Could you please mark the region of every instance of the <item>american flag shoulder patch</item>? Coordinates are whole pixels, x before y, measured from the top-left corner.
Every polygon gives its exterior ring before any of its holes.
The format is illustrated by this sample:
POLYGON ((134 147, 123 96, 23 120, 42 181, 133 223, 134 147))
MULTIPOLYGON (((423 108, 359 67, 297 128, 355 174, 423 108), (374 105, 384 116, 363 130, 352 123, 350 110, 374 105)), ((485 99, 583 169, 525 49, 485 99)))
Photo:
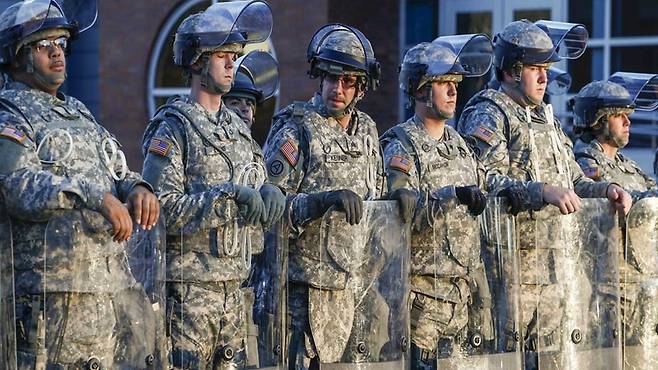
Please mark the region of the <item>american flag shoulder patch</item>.
POLYGON ((584 168, 583 171, 586 177, 596 180, 601 176, 600 169, 597 167, 586 167, 588 168, 584 168))
POLYGON ((18 129, 11 127, 4 127, 0 132, 0 136, 8 138, 15 141, 19 143, 23 143, 27 137, 25 133, 18 129))
POLYGON ((411 161, 408 159, 404 157, 397 155, 393 155, 389 161, 388 165, 391 169, 392 168, 403 172, 408 175, 411 167, 411 161))
POLYGON ((495 133, 490 129, 483 126, 478 126, 473 133, 473 136, 487 143, 490 143, 493 138, 495 133))
POLYGON ((168 140, 160 138, 152 138, 148 150, 148 152, 156 154, 162 156, 168 156, 173 146, 172 142, 168 140))
POLYGON ((290 164, 293 168, 298 163, 299 155, 297 147, 292 140, 293 139, 289 139, 280 147, 280 151, 285 158, 290 164))

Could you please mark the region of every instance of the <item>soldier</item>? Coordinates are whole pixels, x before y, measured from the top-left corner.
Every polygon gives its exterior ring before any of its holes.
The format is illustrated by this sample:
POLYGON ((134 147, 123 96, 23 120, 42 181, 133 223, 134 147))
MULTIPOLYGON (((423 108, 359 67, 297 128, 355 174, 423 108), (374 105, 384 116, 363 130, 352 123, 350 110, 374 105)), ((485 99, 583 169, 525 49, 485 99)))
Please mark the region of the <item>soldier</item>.
MULTIPOLYGON (((16 345, 19 368, 145 368, 153 365, 153 353, 136 360, 127 353, 143 353, 146 343, 129 342, 153 312, 128 267, 124 242, 131 236, 134 222, 144 230, 156 225, 160 208, 150 186, 138 174, 129 171, 117 140, 97 122, 82 102, 59 91, 66 78, 66 57, 70 41, 93 24, 96 14, 96 2, 79 3, 81 13, 68 12, 55 1, 18 2, 0 14, 0 67, 9 79, 0 94, 0 187, 10 220, 13 243, 13 271, 15 278, 16 345), (124 319, 136 310, 142 310, 145 315, 130 323, 124 319)), ((154 332, 140 333, 152 339, 154 332)))
POLYGON ((272 15, 268 4, 261 0, 216 3, 203 12, 189 16, 179 25, 174 43, 174 63, 182 68, 191 85, 191 95, 175 97, 159 110, 149 124, 143 139, 144 177, 153 183, 162 205, 168 230, 167 243, 167 308, 172 346, 170 357, 175 368, 225 369, 255 365, 247 358, 256 352, 257 348, 245 348, 248 313, 252 308, 241 287, 247 278, 253 253, 259 253, 263 246, 262 226, 272 225, 282 215, 285 198, 278 188, 263 182, 265 178, 262 151, 252 138, 248 126, 222 103, 221 97, 231 89, 236 61, 245 44, 265 41, 271 33, 272 15))
MULTIPOLYGON (((568 220, 557 217, 579 211, 582 197, 606 197, 627 214, 631 201, 630 197, 618 184, 606 182, 595 183, 584 175, 571 152, 571 143, 552 112, 552 106, 543 102, 547 79, 546 69, 562 57, 557 54, 567 52, 565 58, 576 58, 584 52, 587 40, 587 33, 583 26, 541 21, 535 24, 525 20, 509 23, 494 39, 494 62, 496 79, 502 83, 499 90, 487 89, 477 94, 470 100, 458 122, 458 130, 476 141, 478 154, 488 171, 487 180, 491 188, 501 188, 501 184, 511 181, 523 182, 530 195, 528 204, 531 212, 518 214, 516 222, 519 233, 522 319, 521 328, 528 353, 556 350, 564 339, 558 331, 565 304, 557 294, 567 281, 581 278, 584 274, 582 270, 568 272, 576 276, 556 276, 551 271, 558 266, 563 266, 570 253, 559 243, 550 240, 569 240, 557 233, 568 220), (545 208, 546 203, 555 206, 545 208)), ((529 367, 535 366, 536 359, 529 359, 529 367)), ((584 298, 588 292, 582 292, 584 298)))
MULTIPOLYGON (((375 89, 379 82, 380 70, 369 42, 361 32, 351 27, 338 24, 330 24, 319 29, 310 42, 307 53, 311 78, 320 78, 320 91, 309 102, 297 102, 285 108, 276 115, 265 146, 265 156, 270 180, 289 193, 286 215, 292 231, 289 261, 289 309, 292 316, 289 355, 291 369, 306 369, 313 364, 337 362, 375 362, 380 360, 380 346, 369 343, 355 343, 354 338, 361 324, 352 308, 364 297, 353 296, 349 289, 354 282, 354 277, 327 257, 325 251, 318 254, 322 230, 320 218, 331 208, 344 213, 346 222, 354 226, 362 220, 363 200, 373 200, 382 196, 385 186, 376 125, 370 117, 355 107, 369 89, 375 89), (324 328, 336 330, 324 333, 324 328)), ((407 190, 394 195, 401 207, 403 217, 408 219, 413 212, 416 195, 407 190)), ((387 315, 378 320, 374 317, 366 318, 371 323, 386 327, 387 315)), ((349 225, 345 225, 344 235, 349 239, 349 225)), ((379 339, 369 338, 378 343, 379 339)))
MULTIPOLYGON (((486 73, 491 65, 492 51, 491 39, 483 35, 459 35, 439 38, 432 43, 420 43, 406 52, 400 71, 400 85, 416 114, 411 119, 392 128, 381 137, 389 191, 394 192, 404 188, 418 191, 421 195, 417 209, 412 237, 411 286, 411 317, 412 369, 436 369, 436 358, 463 357, 473 353, 483 340, 492 340, 491 297, 480 254, 479 224, 477 217, 485 208, 485 196, 482 191, 485 179, 484 169, 462 137, 446 121, 454 117, 458 84, 465 77, 477 77, 486 73)), ((519 211, 520 204, 515 204, 515 212, 519 211)), ((512 196, 513 201, 521 199, 512 196)))
POLYGON ((634 91, 632 95, 625 87, 645 86, 654 75, 618 72, 607 81, 597 81, 586 84, 570 102, 574 112, 574 130, 579 137, 574 150, 576 158, 586 175, 596 181, 613 181, 623 185, 630 193, 636 203, 626 219, 626 238, 624 252, 619 251, 620 279, 624 353, 624 364, 630 369, 649 369, 657 358, 655 347, 650 344, 653 338, 656 320, 656 292, 650 282, 655 278, 656 246, 651 240, 655 235, 656 199, 650 198, 638 203, 642 198, 655 197, 658 193, 658 187, 654 179, 644 173, 636 163, 619 152, 629 141, 630 120, 628 116, 636 109, 651 110, 647 105, 647 94, 655 109, 656 98, 655 91, 634 91))
POLYGON ((575 145, 574 151, 576 159, 586 176, 596 181, 606 181, 621 184, 632 196, 636 200, 643 197, 658 195, 658 186, 653 178, 643 172, 637 163, 618 151, 629 143, 631 121, 628 116, 634 112, 635 106, 633 98, 622 85, 608 81, 594 81, 583 87, 580 91, 570 102, 575 114, 574 121, 574 130, 579 138, 575 145))
POLYGON ((256 107, 274 95, 278 90, 279 83, 277 62, 269 53, 261 51, 254 51, 240 58, 236 63, 234 82, 231 89, 227 94, 223 96, 223 100, 227 107, 232 110, 250 127, 255 123, 256 107))

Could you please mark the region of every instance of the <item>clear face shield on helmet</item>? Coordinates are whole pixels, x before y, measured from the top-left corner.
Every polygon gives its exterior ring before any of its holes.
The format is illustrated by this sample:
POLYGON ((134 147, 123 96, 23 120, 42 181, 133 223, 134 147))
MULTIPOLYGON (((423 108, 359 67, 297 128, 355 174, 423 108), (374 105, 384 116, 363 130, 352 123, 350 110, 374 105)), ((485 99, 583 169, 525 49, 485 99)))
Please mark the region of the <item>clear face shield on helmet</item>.
MULTIPOLYGON (((245 73, 254 85, 249 87, 253 90, 253 94, 257 103, 264 101, 275 95, 279 89, 279 81, 278 64, 275 58, 269 53, 262 51, 253 51, 241 57, 237 60, 234 68, 236 77, 238 73, 245 73)), ((249 88, 240 86, 234 85, 234 89, 240 90, 242 89, 246 90, 249 88)))
POLYGON ((567 72, 563 70, 553 66, 548 69, 547 74, 548 81, 547 84, 546 93, 552 96, 563 95, 568 92, 569 88, 571 87, 572 79, 571 75, 567 72))
POLYGON ((312 38, 307 49, 307 60, 311 65, 311 70, 310 74, 312 78, 320 76, 315 70, 318 59, 336 66, 338 74, 343 72, 343 67, 347 71, 366 74, 368 81, 368 87, 374 91, 378 86, 381 72, 379 64, 375 58, 374 52, 371 44, 367 38, 358 30, 352 27, 341 24, 328 24, 317 31, 312 38), (348 32, 353 34, 358 40, 360 50, 348 53, 325 48, 325 42, 334 32, 348 32))
POLYGON ((588 31, 584 26, 580 24, 543 20, 540 20, 534 23, 545 32, 552 40, 554 47, 554 52, 558 55, 560 59, 576 59, 583 55, 586 48, 589 37, 588 31))
POLYGON ((627 72, 616 72, 607 80, 621 85, 628 91, 635 105, 635 109, 645 111, 652 111, 658 108, 658 75, 656 74, 637 73, 627 72))
POLYGON ((263 42, 270 36, 273 22, 271 9, 265 1, 236 1, 216 3, 203 12, 196 15, 192 21, 184 22, 179 28, 176 33, 174 45, 175 56, 174 61, 177 65, 186 66, 193 64, 203 51, 211 51, 225 44, 245 44, 263 42))
POLYGON ((37 32, 47 29, 63 28, 68 30, 72 38, 92 27, 97 18, 97 0, 62 0, 58 1, 52 0, 29 0, 10 5, 0 16, 0 64, 10 63, 14 58, 20 41, 37 32))
POLYGON ((448 67, 448 60, 443 61, 445 66, 436 65, 428 67, 428 74, 433 75, 445 74, 451 72, 458 66, 462 71, 463 77, 478 77, 482 76, 488 72, 491 66, 493 59, 493 45, 491 39, 487 36, 483 34, 466 34, 462 35, 445 36, 439 37, 432 41, 432 44, 449 48, 454 52, 456 57, 452 64, 448 67), (441 73, 440 70, 447 67, 448 69, 441 73))

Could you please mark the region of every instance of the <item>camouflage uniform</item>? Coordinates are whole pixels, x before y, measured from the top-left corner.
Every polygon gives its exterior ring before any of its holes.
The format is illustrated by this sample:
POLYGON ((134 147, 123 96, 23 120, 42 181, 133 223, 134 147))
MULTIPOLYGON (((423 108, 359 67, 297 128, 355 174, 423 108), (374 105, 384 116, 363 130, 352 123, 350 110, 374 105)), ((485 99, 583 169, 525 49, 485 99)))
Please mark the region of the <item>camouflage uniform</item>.
POLYGON ((248 127, 236 114, 223 105, 215 116, 198 104, 184 96, 172 99, 159 112, 151 122, 146 134, 143 149, 145 156, 145 177, 152 178, 161 202, 168 232, 167 247, 168 314, 173 345, 173 357, 183 358, 183 367, 204 368, 211 366, 214 356, 219 356, 230 347, 235 353, 231 360, 238 364, 244 361, 246 327, 244 297, 239 285, 248 277, 249 269, 240 250, 233 245, 235 232, 242 233, 247 232, 252 250, 246 253, 260 253, 264 244, 261 226, 245 226, 242 220, 236 230, 233 223, 239 216, 235 200, 235 186, 245 175, 245 169, 252 163, 263 165, 262 150, 252 138, 248 127), (167 152, 158 150, 154 143, 164 143, 167 152))
POLYGON ((311 336, 310 320, 316 320, 318 324, 332 321, 339 326, 343 325, 349 328, 336 331, 349 335, 352 322, 344 320, 352 314, 340 309, 350 307, 346 302, 352 302, 356 298, 343 293, 351 282, 349 274, 319 248, 321 220, 313 220, 309 217, 310 207, 307 203, 307 194, 340 189, 350 189, 366 200, 381 197, 384 188, 376 125, 368 115, 358 110, 354 110, 349 127, 345 130, 326 111, 321 96, 317 95, 307 103, 296 103, 285 108, 275 116, 273 127, 281 127, 267 141, 265 155, 270 180, 290 194, 287 215, 293 234, 290 247, 288 279, 291 283, 289 297, 289 309, 292 315, 292 345, 299 345, 306 353, 298 353, 304 360, 290 358, 291 362, 302 362, 307 368, 311 358, 317 357, 323 352, 333 354, 332 358, 319 357, 322 362, 335 362, 356 355, 349 350, 355 343, 348 343, 349 338, 338 335, 327 341, 320 342, 320 338, 311 336), (309 304, 319 306, 324 312, 309 311, 309 304), (287 147, 295 148, 292 156, 286 153, 287 147), (333 301, 325 301, 331 291, 333 301))
MULTIPOLYGON (((564 246, 543 241, 555 240, 550 233, 554 230, 560 230, 562 224, 559 209, 555 207, 544 207, 542 192, 544 184, 574 189, 581 198, 606 198, 608 183, 595 183, 585 176, 573 157, 571 142, 562 130, 559 121, 552 115, 552 107, 542 102, 534 108, 522 107, 501 90, 487 89, 475 95, 468 103, 458 122, 458 132, 475 140, 477 154, 487 170, 488 188, 505 188, 506 183, 521 182, 530 192, 530 212, 518 214, 516 222, 519 235, 521 282, 521 316, 524 320, 522 331, 528 334, 528 324, 540 329, 538 337, 528 337, 530 349, 536 349, 538 340, 542 348, 550 348, 560 341, 555 335, 560 324, 562 308, 559 288, 563 281, 557 281, 552 271, 564 263, 564 246), (534 323, 533 316, 539 317, 540 322, 534 323)), ((555 49, 547 35, 539 37, 537 32, 527 32, 533 25, 526 21, 512 22, 497 36, 517 44, 548 50, 555 49)), ((568 279, 586 279, 583 271, 577 271, 575 276, 568 279)), ((590 285, 584 280, 583 286, 590 285)))
MULTIPOLYGON (((19 362, 20 366, 33 366, 39 353, 38 341, 43 340, 37 329, 39 313, 45 313, 45 347, 49 365, 82 366, 94 355, 104 367, 113 368, 115 348, 120 345, 118 335, 122 327, 120 303, 137 283, 129 271, 124 245, 113 241, 107 227, 102 226, 96 231, 87 231, 94 226, 106 223, 100 214, 104 193, 109 192, 124 202, 135 184, 148 186, 137 173, 127 172, 123 180, 115 180, 108 170, 118 163, 107 163, 101 153, 107 149, 107 142, 119 143, 93 117, 87 108, 74 98, 60 94, 57 98, 18 82, 10 82, 0 93, 0 147, 6 160, 2 162, 2 189, 12 221, 14 245, 19 362), (63 250, 51 249, 52 244, 44 240, 44 234, 52 232, 49 221, 66 210, 75 210, 72 216, 68 216, 72 230, 57 229, 75 239, 67 258, 56 258, 63 250), (84 220, 82 226, 73 222, 74 218, 84 220), (84 227, 85 233, 74 227, 84 227)), ((131 303, 140 306, 147 304, 144 300, 131 303)))
MULTIPOLYGON (((602 145, 595 137, 602 135, 620 150, 626 143, 616 141, 609 131, 607 117, 614 114, 631 114, 635 107, 633 99, 624 86, 610 81, 595 81, 586 85, 570 102, 575 114, 574 129, 580 136, 574 148, 575 157, 586 175, 595 181, 605 181, 619 183, 632 195, 635 204, 642 198, 655 197, 658 193, 658 187, 655 180, 643 172, 635 162, 617 151, 612 159, 604 153, 602 145)), ((654 243, 647 242, 646 237, 651 237, 653 226, 647 227, 646 221, 651 219, 651 203, 645 202, 637 207, 633 207, 627 219, 628 234, 625 248, 618 250, 620 271, 620 297, 624 335, 624 345, 629 347, 628 356, 637 358, 632 360, 636 364, 655 361, 652 346, 647 341, 647 332, 651 332, 653 328, 648 328, 655 319, 655 289, 649 287, 655 273, 651 261, 655 260, 656 252, 654 243), (631 347, 635 347, 635 352, 631 352, 631 347)), ((652 332, 648 337, 654 336, 652 332)))
POLYGON ((405 182, 398 185, 410 189, 419 189, 421 193, 421 203, 417 209, 414 225, 416 231, 412 234, 411 285, 411 302, 421 302, 424 307, 412 332, 412 342, 424 352, 427 359, 436 357, 437 345, 442 344, 442 348, 438 348, 440 357, 447 357, 456 345, 456 352, 465 343, 468 319, 467 303, 471 298, 471 272, 484 269, 480 259, 479 228, 477 218, 470 214, 466 206, 459 206, 455 193, 455 187, 473 185, 484 186, 484 170, 459 134, 451 126, 446 126, 443 140, 436 140, 430 137, 419 118, 415 117, 390 130, 381 137, 384 148, 384 161, 387 165, 387 172, 400 171, 399 160, 410 164, 404 177, 405 182))

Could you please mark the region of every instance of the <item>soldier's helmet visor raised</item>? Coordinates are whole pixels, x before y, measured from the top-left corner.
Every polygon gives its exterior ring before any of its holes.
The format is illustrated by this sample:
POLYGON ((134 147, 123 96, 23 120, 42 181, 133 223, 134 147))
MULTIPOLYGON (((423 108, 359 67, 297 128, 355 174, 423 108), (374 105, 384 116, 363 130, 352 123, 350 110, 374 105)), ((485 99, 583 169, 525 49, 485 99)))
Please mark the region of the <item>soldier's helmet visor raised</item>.
POLYGON ((583 54, 586 48, 589 37, 588 31, 583 25, 579 24, 543 20, 534 23, 540 28, 550 37, 553 43, 555 54, 561 59, 577 59, 583 54))
POLYGON ((466 77, 479 77, 487 73, 491 66, 493 59, 493 45, 491 40, 487 35, 481 34, 467 34, 463 35, 443 36, 435 39, 432 43, 433 44, 451 49, 455 55, 455 60, 442 60, 431 63, 428 67, 428 74, 435 75, 439 75, 449 73, 457 73, 462 74, 466 77))
POLYGON ((629 93, 632 99, 636 109, 646 111, 652 111, 658 108, 658 75, 656 74, 637 73, 627 72, 617 72, 609 78, 609 81, 622 85, 629 93))
POLYGON ((546 91, 546 93, 553 96, 566 94, 571 86, 572 80, 571 75, 567 72, 563 70, 553 66, 548 69, 547 75, 548 81, 546 91))
POLYGON ((226 96, 228 97, 242 95, 240 96, 251 98, 260 103, 276 94, 279 88, 278 62, 269 53, 262 51, 253 51, 238 59, 236 63, 235 72, 234 84, 231 90, 226 96))
POLYGON ((94 24, 97 18, 97 0, 27 0, 11 5, 0 14, 0 64, 7 64, 14 58, 16 51, 16 46, 24 39, 37 32, 48 29, 60 28, 68 30, 71 37, 75 38, 78 34, 87 30, 94 24))
POLYGON ((226 44, 245 44, 263 42, 271 35, 273 21, 271 9, 265 1, 236 1, 234 2, 223 2, 212 5, 203 12, 195 15, 193 19, 182 24, 177 31, 174 42, 175 60, 176 65, 188 65, 194 63, 200 50, 212 50, 226 44))

